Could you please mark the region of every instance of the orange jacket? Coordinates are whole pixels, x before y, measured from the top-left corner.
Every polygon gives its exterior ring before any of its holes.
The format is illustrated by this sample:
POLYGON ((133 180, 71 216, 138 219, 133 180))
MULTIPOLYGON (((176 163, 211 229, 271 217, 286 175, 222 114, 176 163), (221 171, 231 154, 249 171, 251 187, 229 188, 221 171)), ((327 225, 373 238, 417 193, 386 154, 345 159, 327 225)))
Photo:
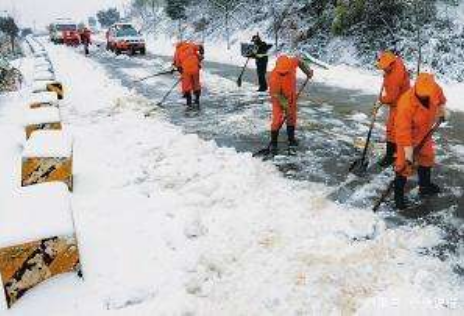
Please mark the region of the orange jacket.
POLYGON ((296 57, 291 57, 284 55, 282 55, 277 59, 275 68, 271 72, 269 80, 270 92, 271 96, 276 96, 281 94, 288 99, 291 104, 296 95, 296 89, 297 80, 296 76, 298 67, 300 62, 300 59, 296 57))
POLYGON ((396 57, 395 61, 391 65, 391 70, 385 73, 383 82, 384 92, 382 96, 380 101, 384 104, 389 105, 395 107, 401 96, 403 94, 410 89, 410 78, 403 61, 400 57, 396 57))
POLYGON ((432 75, 424 73, 420 74, 414 87, 412 88, 401 97, 398 104, 396 121, 395 126, 396 140, 399 145, 404 147, 409 146, 417 146, 431 129, 437 118, 441 110, 442 106, 446 103, 446 99, 440 86, 435 81, 432 75), (418 95, 430 97, 429 107, 427 108, 420 103, 418 95))
POLYGON ((201 50, 200 46, 190 42, 181 42, 176 45, 176 50, 174 55, 174 59, 173 63, 175 67, 180 68, 187 73, 193 74, 199 72, 200 68, 200 64, 203 57, 200 52, 201 50))
POLYGON ((296 76, 300 61, 300 59, 295 57, 291 57, 284 55, 282 55, 277 59, 275 68, 271 72, 269 80, 270 93, 272 105, 272 119, 271 130, 276 131, 280 129, 286 116, 287 121, 287 126, 296 126, 297 122, 297 86, 297 80, 296 76))

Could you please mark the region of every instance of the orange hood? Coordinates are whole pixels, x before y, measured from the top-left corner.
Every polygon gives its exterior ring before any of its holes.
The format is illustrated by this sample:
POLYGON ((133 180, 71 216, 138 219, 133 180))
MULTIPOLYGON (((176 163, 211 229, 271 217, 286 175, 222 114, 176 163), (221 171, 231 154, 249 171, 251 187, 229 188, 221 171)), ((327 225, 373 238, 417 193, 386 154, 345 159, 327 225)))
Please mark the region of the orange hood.
POLYGON ((397 57, 395 54, 390 51, 385 51, 381 53, 377 61, 377 68, 383 70, 387 69, 390 66, 396 61, 397 57))

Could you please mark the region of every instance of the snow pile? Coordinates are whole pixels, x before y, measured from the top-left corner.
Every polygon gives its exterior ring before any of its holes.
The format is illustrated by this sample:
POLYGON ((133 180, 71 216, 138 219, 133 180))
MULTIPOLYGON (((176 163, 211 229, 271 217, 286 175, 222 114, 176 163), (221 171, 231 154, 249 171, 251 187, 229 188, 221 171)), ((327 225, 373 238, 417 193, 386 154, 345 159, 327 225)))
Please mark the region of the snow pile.
MULTIPOLYGON (((54 81, 36 81, 38 82, 34 82, 32 89, 33 93, 47 92, 47 85, 50 84, 54 83, 54 81)), ((56 99, 56 94, 55 97, 56 99)))
MULTIPOLYGON (((34 93, 27 99, 26 106, 30 106, 29 105, 38 103, 39 104, 46 104, 57 105, 58 101, 56 92, 42 92, 38 93, 34 93)), ((35 88, 35 83, 34 85, 34 90, 35 88)))
POLYGON ((35 241, 53 236, 69 235, 73 233, 73 229, 69 195, 67 186, 61 183, 50 183, 31 186, 20 189, 6 199, 2 201, 2 212, 0 212, 0 248, 9 246, 18 245, 27 242, 35 241))
POLYGON ((59 109, 54 107, 44 107, 40 108, 32 109, 25 111, 24 126, 31 125, 60 122, 60 116, 59 109))
POLYGON ((72 153, 72 139, 69 134, 65 133, 61 131, 49 130, 38 130, 33 133, 26 143, 24 148, 23 157, 27 158, 44 157, 71 157, 72 153))

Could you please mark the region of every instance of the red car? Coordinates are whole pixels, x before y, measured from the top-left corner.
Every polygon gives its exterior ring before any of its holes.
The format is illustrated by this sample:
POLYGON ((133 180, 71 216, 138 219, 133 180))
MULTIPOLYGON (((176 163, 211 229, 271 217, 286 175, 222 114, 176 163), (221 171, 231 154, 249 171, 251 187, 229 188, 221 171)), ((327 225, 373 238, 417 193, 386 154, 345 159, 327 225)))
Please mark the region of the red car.
POLYGON ((74 46, 78 46, 80 43, 80 36, 78 31, 76 30, 64 30, 63 33, 63 42, 65 45, 74 46))

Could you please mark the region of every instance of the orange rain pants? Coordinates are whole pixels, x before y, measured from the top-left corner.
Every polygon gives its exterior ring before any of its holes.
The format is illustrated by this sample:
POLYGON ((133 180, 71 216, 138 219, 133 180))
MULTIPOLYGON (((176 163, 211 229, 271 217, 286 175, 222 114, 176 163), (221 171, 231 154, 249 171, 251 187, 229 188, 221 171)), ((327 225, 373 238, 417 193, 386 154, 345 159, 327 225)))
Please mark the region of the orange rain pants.
POLYGON ((299 58, 283 55, 278 58, 275 68, 274 68, 270 75, 269 81, 270 93, 272 105, 272 116, 271 131, 278 131, 282 126, 286 118, 287 126, 291 126, 295 127, 297 122, 297 110, 296 73, 300 62, 299 58))
POLYGON ((381 103, 389 106, 389 113, 386 125, 387 135, 387 141, 395 143, 395 127, 394 129, 397 109, 397 104, 401 96, 410 89, 410 78, 403 61, 400 57, 396 56, 395 60, 389 67, 384 76, 383 85, 384 93, 380 99, 381 103))
MULTIPOLYGON (((415 86, 403 95, 398 104, 396 121, 395 126, 396 142, 398 146, 397 157, 395 165, 395 170, 403 176, 409 176, 405 172, 406 160, 404 148, 411 146, 415 148, 418 146, 429 132, 436 121, 439 113, 446 102, 446 99, 441 88, 435 81, 432 75, 428 74, 420 74, 415 86), (420 89, 421 95, 424 96, 424 91, 430 100, 428 108, 421 104, 417 94, 420 89)), ((435 162, 435 151, 433 138, 429 137, 420 150, 415 149, 414 160, 417 165, 425 167, 432 167, 435 162)))
POLYGON ((200 53, 200 46, 193 43, 187 42, 182 42, 177 45, 173 64, 179 69, 181 69, 181 86, 183 94, 188 94, 192 92, 201 92, 200 74, 201 64, 202 57, 200 53))

